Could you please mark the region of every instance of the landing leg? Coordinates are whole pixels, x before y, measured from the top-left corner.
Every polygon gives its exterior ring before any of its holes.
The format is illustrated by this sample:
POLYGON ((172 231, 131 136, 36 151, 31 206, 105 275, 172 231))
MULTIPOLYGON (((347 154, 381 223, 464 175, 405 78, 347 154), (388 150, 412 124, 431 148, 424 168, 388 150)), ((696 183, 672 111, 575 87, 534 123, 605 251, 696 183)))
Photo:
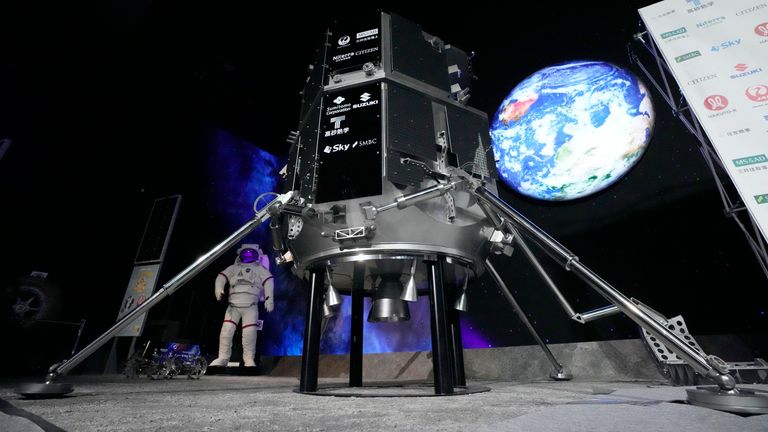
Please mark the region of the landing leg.
POLYGON ((531 335, 544 352, 554 369, 550 372, 550 377, 554 380, 564 381, 572 379, 572 375, 566 372, 563 366, 557 360, 549 348, 541 338, 524 313, 510 291, 493 266, 487 258, 485 264, 491 276, 499 287, 518 317, 523 323, 531 335))
POLYGON ((436 261, 427 261, 427 275, 429 283, 430 314, 431 322, 432 350, 435 394, 445 395, 454 393, 454 379, 451 364, 451 353, 449 349, 449 329, 447 321, 445 297, 443 280, 445 261, 445 257, 438 257, 436 261))
POLYGON ((307 307, 300 379, 299 392, 317 392, 318 386, 319 349, 320 339, 320 328, 322 320, 322 309, 323 285, 325 269, 315 269, 310 272, 310 289, 307 307))

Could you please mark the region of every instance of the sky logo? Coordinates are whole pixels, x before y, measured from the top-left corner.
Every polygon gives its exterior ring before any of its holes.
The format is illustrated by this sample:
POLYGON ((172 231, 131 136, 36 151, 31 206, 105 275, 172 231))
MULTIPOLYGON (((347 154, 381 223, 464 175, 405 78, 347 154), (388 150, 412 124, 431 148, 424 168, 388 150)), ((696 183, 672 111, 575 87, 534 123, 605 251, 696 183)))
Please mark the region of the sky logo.
POLYGON ((736 39, 734 40, 728 40, 723 42, 718 45, 716 45, 712 46, 710 50, 713 52, 718 52, 722 50, 726 50, 726 49, 740 45, 741 41, 741 39, 736 39))

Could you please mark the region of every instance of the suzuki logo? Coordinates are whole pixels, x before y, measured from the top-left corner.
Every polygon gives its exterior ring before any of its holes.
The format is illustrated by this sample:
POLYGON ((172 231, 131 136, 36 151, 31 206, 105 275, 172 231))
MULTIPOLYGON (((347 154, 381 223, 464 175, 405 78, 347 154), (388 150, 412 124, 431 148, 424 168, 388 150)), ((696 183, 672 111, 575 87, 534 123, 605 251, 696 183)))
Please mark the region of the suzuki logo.
POLYGON ((745 70, 749 67, 745 64, 741 63, 736 65, 733 68, 740 72, 746 71, 745 70))
POLYGON ((339 96, 332 101, 336 104, 338 104, 337 105, 342 103, 345 99, 344 97, 340 96, 339 96))
POLYGON ((757 85, 751 86, 746 89, 745 94, 750 100, 757 102, 762 102, 768 100, 768 86, 760 84, 761 85, 757 85))
POLYGON ((366 92, 359 96, 360 101, 364 102, 368 101, 371 97, 372 96, 368 93, 366 92))
POLYGON ((344 46, 349 44, 351 39, 350 38, 349 36, 345 35, 338 39, 338 45, 340 46, 344 46))
POLYGON ((725 109, 728 105, 728 101, 726 97, 721 95, 710 95, 705 100, 705 106, 708 110, 715 111, 719 111, 725 109))
POLYGON ((754 28, 754 32, 759 36, 768 37, 768 22, 766 22, 758 25, 754 28))

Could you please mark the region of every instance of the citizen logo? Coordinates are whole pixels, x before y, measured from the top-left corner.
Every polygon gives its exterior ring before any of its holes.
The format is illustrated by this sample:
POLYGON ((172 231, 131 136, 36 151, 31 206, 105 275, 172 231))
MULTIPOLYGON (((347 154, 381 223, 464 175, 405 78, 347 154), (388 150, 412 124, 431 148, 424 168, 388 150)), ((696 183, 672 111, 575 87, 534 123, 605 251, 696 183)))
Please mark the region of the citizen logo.
POLYGON ((687 85, 692 86, 717 78, 718 74, 711 74, 704 76, 695 78, 687 82, 687 85))
POLYGON ((763 3, 756 5, 746 9, 736 12, 735 16, 741 16, 749 14, 765 8, 768 7, 768 3, 763 3))

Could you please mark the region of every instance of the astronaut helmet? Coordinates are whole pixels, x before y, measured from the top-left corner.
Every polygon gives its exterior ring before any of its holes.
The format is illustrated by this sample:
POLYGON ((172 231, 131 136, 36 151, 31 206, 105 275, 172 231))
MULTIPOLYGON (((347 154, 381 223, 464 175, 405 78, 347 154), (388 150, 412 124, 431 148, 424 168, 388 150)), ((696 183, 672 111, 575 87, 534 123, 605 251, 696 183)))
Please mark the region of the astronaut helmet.
POLYGON ((238 250, 238 257, 240 262, 245 263, 251 263, 259 261, 263 253, 262 252, 258 244, 243 244, 238 250))

